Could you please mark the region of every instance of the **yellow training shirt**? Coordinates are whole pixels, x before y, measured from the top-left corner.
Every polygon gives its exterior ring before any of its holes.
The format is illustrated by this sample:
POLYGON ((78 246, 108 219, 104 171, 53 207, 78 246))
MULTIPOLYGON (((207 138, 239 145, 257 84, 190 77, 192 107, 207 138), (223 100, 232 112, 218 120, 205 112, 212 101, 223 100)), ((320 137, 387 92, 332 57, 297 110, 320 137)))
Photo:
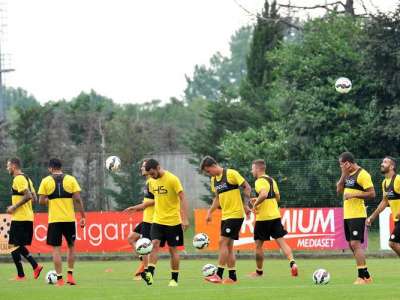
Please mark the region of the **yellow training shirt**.
MULTIPOLYGON (((72 196, 66 196, 60 193, 61 197, 52 199, 49 199, 48 204, 48 213, 49 211, 48 220, 49 223, 64 222, 75 222, 75 213, 73 201, 72 196)), ((60 192, 57 186, 57 192, 56 189, 56 182, 53 176, 46 176, 42 181, 38 190, 38 194, 48 196, 56 194, 60 192)), ((64 175, 61 188, 67 193, 71 194, 76 193, 82 191, 75 177, 70 175, 64 175)))
MULTIPOLYGON (((154 222, 153 221, 154 211, 154 205, 153 205, 146 207, 143 211, 143 222, 150 223, 154 222)), ((154 201, 154 194, 149 191, 149 182, 153 179, 149 178, 146 181, 145 187, 144 190, 144 198, 143 203, 151 201, 154 201)))
POLYGON ((152 179, 149 183, 149 190, 154 194, 154 198, 155 202, 154 209, 153 223, 164 225, 173 226, 181 224, 180 206, 180 202, 179 193, 183 191, 183 188, 180 181, 178 177, 166 170, 162 177, 157 179, 152 179))
MULTIPOLYGON (((361 168, 351 174, 347 177, 345 182, 344 193, 359 193, 360 191, 364 191, 374 186, 373 185, 371 177, 369 173, 361 168)), ((363 218, 367 218, 366 210, 364 202, 364 199, 358 198, 351 198, 344 201, 344 219, 363 218)))
POLYGON ((211 191, 218 194, 219 203, 221 207, 222 213, 222 220, 237 218, 244 218, 245 215, 244 210, 243 203, 239 187, 246 181, 239 173, 239 172, 233 169, 224 169, 221 175, 215 177, 211 177, 211 191))
POLYGON ((399 212, 400 214, 400 176, 396 174, 393 178, 385 178, 382 183, 382 188, 383 194, 388 200, 391 209, 393 222, 396 222, 400 220, 396 217, 399 212))
MULTIPOLYGON (((275 197, 271 198, 266 198, 257 208, 256 221, 261 221, 277 219, 281 217, 281 216, 277 201, 275 197)), ((269 182, 266 178, 260 177, 255 181, 255 190, 258 195, 262 191, 260 190, 265 190, 268 195, 270 194, 271 187, 269 182)), ((273 190, 275 194, 279 194, 278 187, 276 181, 271 178, 273 185, 273 190)))
MULTIPOLYGON (((14 205, 22 200, 23 195, 13 195, 16 193, 22 193, 27 190, 31 190, 32 194, 35 190, 32 182, 29 178, 29 185, 28 181, 24 175, 18 175, 13 178, 12 185, 13 194, 12 197, 12 205, 14 205)), ((32 206, 32 201, 30 200, 21 206, 16 209, 11 218, 12 221, 34 221, 34 216, 32 206)))

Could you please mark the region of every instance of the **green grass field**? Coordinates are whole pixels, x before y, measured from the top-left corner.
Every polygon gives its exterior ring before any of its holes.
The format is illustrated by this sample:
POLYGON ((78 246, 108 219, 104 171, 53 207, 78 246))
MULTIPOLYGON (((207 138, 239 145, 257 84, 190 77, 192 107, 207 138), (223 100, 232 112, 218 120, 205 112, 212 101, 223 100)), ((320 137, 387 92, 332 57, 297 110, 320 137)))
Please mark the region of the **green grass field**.
POLYGON ((57 287, 49 285, 44 282, 44 274, 53 267, 50 263, 45 263, 45 269, 41 278, 36 281, 32 279, 31 271, 28 264, 24 265, 29 279, 25 282, 12 282, 7 280, 15 273, 13 264, 2 264, 0 271, 0 299, 58 300, 103 299, 164 299, 168 300, 225 299, 233 300, 238 299, 324 299, 400 299, 399 279, 400 275, 400 261, 396 259, 371 259, 367 261, 375 282, 368 286, 353 286, 352 283, 355 278, 355 270, 354 263, 351 259, 321 260, 308 259, 298 261, 301 275, 297 278, 290 277, 287 260, 274 260, 266 261, 264 278, 258 279, 248 279, 245 275, 254 269, 254 262, 250 260, 242 260, 238 262, 238 270, 239 284, 232 286, 210 284, 203 281, 201 274, 201 267, 207 262, 216 263, 208 260, 183 260, 181 264, 181 273, 178 288, 168 288, 169 274, 168 261, 164 260, 160 261, 156 270, 154 286, 149 287, 143 282, 136 282, 132 280, 132 272, 137 263, 127 261, 91 262, 78 262, 75 269, 78 286, 71 286, 57 287), (311 279, 312 271, 320 267, 326 268, 331 274, 331 282, 325 286, 314 286, 311 279))

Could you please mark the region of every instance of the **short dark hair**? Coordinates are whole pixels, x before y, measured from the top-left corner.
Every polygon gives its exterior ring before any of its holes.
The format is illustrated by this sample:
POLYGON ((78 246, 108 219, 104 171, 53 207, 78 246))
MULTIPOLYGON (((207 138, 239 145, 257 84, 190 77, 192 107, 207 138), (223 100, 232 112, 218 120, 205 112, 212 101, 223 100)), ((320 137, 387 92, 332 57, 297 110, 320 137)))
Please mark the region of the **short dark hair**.
POLYGON ((397 160, 393 157, 389 156, 385 156, 385 158, 390 160, 391 161, 393 166, 394 166, 394 171, 396 171, 397 167, 397 160))
POLYGON ((145 164, 145 169, 147 172, 151 170, 151 169, 155 169, 160 165, 158 161, 154 159, 148 159, 145 164))
POLYGON ((206 167, 210 167, 214 165, 217 165, 217 162, 213 157, 209 156, 205 156, 202 160, 200 164, 200 170, 203 171, 206 167))
POLYGON ((22 166, 21 160, 18 158, 15 157, 10 159, 7 161, 14 165, 18 168, 21 168, 22 166))
POLYGON ((62 164, 61 160, 56 158, 53 158, 49 160, 49 162, 48 167, 56 170, 60 170, 62 168, 62 164))
POLYGON ((340 154, 339 159, 342 162, 346 162, 355 163, 355 159, 353 154, 350 152, 342 152, 344 153, 340 154))
POLYGON ((252 164, 256 165, 257 167, 261 167, 265 169, 266 167, 265 161, 262 159, 255 159, 257 160, 253 160, 252 164))

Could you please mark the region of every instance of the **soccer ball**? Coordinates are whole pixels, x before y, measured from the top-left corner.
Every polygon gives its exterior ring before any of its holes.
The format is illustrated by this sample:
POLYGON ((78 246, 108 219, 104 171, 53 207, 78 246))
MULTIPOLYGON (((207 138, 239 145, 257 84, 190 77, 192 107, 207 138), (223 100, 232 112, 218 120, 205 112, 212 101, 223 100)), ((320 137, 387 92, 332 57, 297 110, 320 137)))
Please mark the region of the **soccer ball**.
POLYGON ((216 274, 217 270, 217 267, 215 265, 211 264, 208 264, 204 265, 202 269, 202 273, 204 277, 212 276, 212 275, 216 274))
POLYGON ((46 283, 51 284, 56 284, 57 282, 57 275, 56 271, 52 270, 50 271, 46 274, 46 275, 45 279, 46 283))
POLYGON ((119 157, 115 156, 111 156, 106 159, 106 169, 110 171, 114 172, 119 170, 121 166, 121 161, 119 157))
POLYGON ((199 233, 195 235, 193 239, 193 246, 198 249, 203 249, 207 247, 208 247, 209 243, 210 243, 208 235, 204 233, 199 233))
POLYGON ((313 274, 312 278, 314 283, 318 285, 325 285, 329 283, 330 279, 330 273, 324 269, 317 269, 313 274))
POLYGON ((342 94, 346 94, 346 93, 350 92, 350 91, 352 87, 352 83, 351 83, 350 79, 349 79, 345 77, 340 77, 342 78, 337 79, 335 85, 335 87, 336 91, 342 94))
POLYGON ((136 252, 140 255, 145 255, 149 254, 152 250, 153 249, 153 245, 151 240, 147 238, 140 238, 136 243, 136 252))

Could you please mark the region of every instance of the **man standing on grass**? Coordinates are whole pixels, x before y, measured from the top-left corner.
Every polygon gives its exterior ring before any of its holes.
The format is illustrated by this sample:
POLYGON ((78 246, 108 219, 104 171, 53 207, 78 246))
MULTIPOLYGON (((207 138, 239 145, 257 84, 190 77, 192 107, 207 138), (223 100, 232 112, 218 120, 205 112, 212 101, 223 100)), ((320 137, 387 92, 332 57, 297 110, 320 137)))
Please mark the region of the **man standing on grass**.
POLYGON ((250 200, 251 188, 245 179, 235 169, 227 169, 220 166, 213 157, 207 156, 201 161, 200 169, 211 177, 211 189, 215 196, 212 204, 208 211, 206 219, 207 224, 212 220, 212 213, 220 207, 222 211, 221 233, 219 244, 219 248, 218 269, 216 274, 205 278, 209 282, 214 283, 233 284, 237 283, 236 264, 236 256, 233 248, 235 240, 239 240, 239 232, 243 223, 245 216, 250 214, 250 210, 248 204, 250 200), (228 267, 229 277, 223 280, 224 267, 228 267), (242 187, 246 201, 244 206, 240 191, 242 187))
POLYGON ((74 203, 76 203, 78 209, 81 215, 80 226, 85 227, 85 213, 80 193, 81 189, 75 177, 70 175, 64 174, 62 170, 62 162, 58 159, 54 158, 49 160, 48 170, 51 174, 44 178, 41 183, 38 191, 39 197, 39 203, 43 205, 48 205, 48 221, 47 244, 53 247, 53 260, 57 276, 57 286, 64 286, 64 281, 62 275, 62 264, 61 253, 62 237, 64 236, 68 246, 67 255, 68 268, 67 279, 67 283, 71 285, 77 285, 73 276, 73 272, 75 259, 75 246, 76 232, 74 203))
POLYGON ((151 227, 151 237, 153 245, 153 249, 149 256, 148 272, 145 272, 144 279, 148 285, 153 283, 153 278, 158 258, 158 253, 161 245, 167 242, 169 247, 171 271, 171 279, 168 285, 170 287, 178 287, 179 265, 180 259, 177 247, 184 245, 183 230, 187 229, 189 225, 188 216, 188 204, 179 178, 170 172, 161 168, 159 162, 154 159, 149 159, 145 165, 146 172, 152 179, 149 183, 149 190, 154 196, 154 210, 153 223, 151 227))
POLYGON ((397 165, 396 161, 393 157, 387 156, 382 161, 380 169, 385 177, 382 183, 382 188, 383 196, 382 200, 374 212, 367 219, 366 223, 369 227, 379 214, 389 205, 391 210, 393 220, 395 225, 390 237, 389 241, 389 245, 396 254, 400 257, 400 176, 396 172, 397 165))
POLYGON ((9 239, 9 244, 18 247, 11 252, 12 258, 17 270, 17 275, 14 280, 18 281, 22 281, 26 279, 21 261, 21 256, 28 260, 34 271, 34 278, 37 279, 42 271, 43 267, 37 263, 30 253, 26 246, 31 245, 33 234, 33 223, 34 215, 31 203, 37 200, 35 190, 31 179, 22 172, 21 167, 21 161, 17 158, 12 158, 7 161, 7 169, 9 173, 13 178, 11 190, 12 190, 12 205, 7 208, 7 213, 11 214, 11 221, 9 239))
POLYGON ((263 249, 264 241, 268 241, 272 237, 289 261, 289 266, 291 271, 291 275, 295 277, 298 276, 298 268, 293 256, 292 250, 286 242, 284 238, 287 232, 283 227, 281 221, 281 216, 278 204, 280 197, 279 189, 275 180, 267 175, 266 174, 266 169, 265 160, 259 159, 252 162, 252 175, 256 178, 255 185, 255 190, 257 194, 257 198, 252 199, 253 211, 256 217, 256 221, 254 229, 254 238, 256 246, 256 271, 250 274, 249 277, 256 278, 263 276, 263 271, 264 251, 263 249))
MULTIPOLYGON (((139 211, 143 211, 143 217, 142 222, 139 223, 134 230, 134 232, 131 232, 128 237, 128 241, 132 246, 135 252, 136 242, 141 238, 147 238, 151 240, 151 236, 150 233, 153 220, 154 208, 154 194, 149 191, 149 184, 152 179, 148 174, 145 169, 145 165, 148 160, 143 160, 140 170, 142 176, 146 178, 146 181, 143 192, 143 202, 134 206, 129 207, 124 210, 124 212, 129 212, 131 213, 139 211)), ((135 273, 135 280, 141 280, 142 278, 148 283, 150 282, 146 281, 145 275, 148 270, 148 255, 143 255, 145 256, 141 256, 141 260, 140 264, 135 273)))
POLYGON ((357 278, 354 284, 361 285, 372 283, 372 279, 368 271, 364 251, 361 244, 364 242, 365 223, 367 215, 364 200, 374 199, 375 192, 370 174, 356 163, 353 154, 349 152, 344 152, 339 157, 339 162, 341 170, 341 176, 337 184, 337 194, 343 194, 344 205, 343 203, 344 223, 345 235, 356 261, 357 269, 357 278))

